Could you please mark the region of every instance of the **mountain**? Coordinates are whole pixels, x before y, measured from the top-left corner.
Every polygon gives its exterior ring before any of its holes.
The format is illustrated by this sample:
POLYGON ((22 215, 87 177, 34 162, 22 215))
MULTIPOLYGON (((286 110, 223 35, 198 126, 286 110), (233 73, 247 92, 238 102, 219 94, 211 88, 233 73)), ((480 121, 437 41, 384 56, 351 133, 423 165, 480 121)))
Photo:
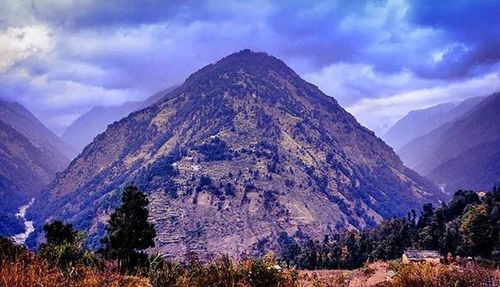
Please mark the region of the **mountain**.
POLYGON ((71 148, 66 144, 56 135, 39 121, 33 114, 24 107, 18 103, 0 100, 0 120, 9 125, 24 136, 38 149, 43 153, 51 156, 51 164, 55 164, 56 170, 57 171, 64 169, 69 162, 69 158, 73 152, 71 148))
POLYGON ((500 93, 495 93, 486 98, 466 113, 453 121, 443 125, 424 136, 418 138, 403 148, 400 152, 403 159, 410 163, 415 163, 415 169, 442 186, 446 191, 451 192, 460 189, 489 190, 496 184, 500 185, 500 124, 500 93))
POLYGON ((9 125, 0 120, 0 227, 0 234, 9 235, 22 231, 22 227, 15 216, 18 207, 25 203, 51 181, 56 172, 60 169, 59 163, 50 155, 33 145, 29 139, 9 125))
POLYGON ((105 131, 108 125, 126 116, 132 112, 148 106, 159 100, 164 95, 175 88, 173 87, 159 92, 153 95, 142 102, 127 102, 121 105, 111 106, 100 106, 94 107, 88 112, 82 115, 78 118, 67 128, 62 136, 63 140, 69 144, 74 150, 72 157, 76 156, 87 145, 93 140, 95 136, 105 131))
POLYGON ((34 220, 39 234, 43 221, 52 218, 67 220, 89 233, 89 245, 96 247, 109 213, 118 205, 120 194, 125 185, 134 183, 149 195, 151 218, 157 229, 156 250, 168 257, 181 257, 188 252, 195 252, 208 259, 216 254, 228 254, 232 256, 255 255, 270 249, 279 249, 281 238, 318 239, 346 228, 363 228, 386 218, 405 215, 410 208, 419 208, 423 202, 436 202, 440 193, 434 186, 404 165, 390 147, 360 124, 333 99, 302 79, 282 61, 266 54, 243 50, 205 67, 191 75, 181 86, 166 94, 161 100, 110 125, 105 132, 97 136, 43 194, 44 200, 36 201, 28 216, 34 220))
POLYGON ((484 97, 473 97, 458 103, 456 102, 450 102, 437 105, 426 109, 410 111, 407 115, 398 121, 395 125, 391 127, 383 137, 384 141, 386 142, 396 150, 398 150, 415 139, 428 133, 442 125, 448 122, 450 122, 464 114, 484 99, 484 97))

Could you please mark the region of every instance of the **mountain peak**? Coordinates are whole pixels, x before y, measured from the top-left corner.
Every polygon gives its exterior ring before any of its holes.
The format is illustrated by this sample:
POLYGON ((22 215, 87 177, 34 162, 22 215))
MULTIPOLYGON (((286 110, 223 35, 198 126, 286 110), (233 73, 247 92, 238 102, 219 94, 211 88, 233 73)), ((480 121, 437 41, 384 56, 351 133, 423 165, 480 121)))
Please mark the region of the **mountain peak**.
POLYGON ((212 64, 210 64, 202 68, 190 76, 186 81, 186 83, 196 82, 200 78, 212 77, 217 74, 220 76, 229 73, 243 73, 255 75, 264 75, 271 71, 290 77, 298 77, 298 75, 281 60, 264 52, 256 52, 249 49, 238 51, 225 57, 212 64))
POLYGON ((110 126, 89 145, 54 182, 46 196, 48 200, 35 201, 34 209, 40 212, 37 220, 45 218, 44 210, 58 210, 55 216, 70 220, 92 232, 102 230, 101 216, 118 203, 121 187, 132 182, 150 195, 151 216, 157 227, 157 245, 162 254, 180 257, 189 250, 204 255, 223 253, 239 256, 246 252, 261 252, 264 243, 270 249, 277 249, 277 239, 280 234, 318 238, 345 228, 364 228, 384 218, 405 214, 409 208, 416 208, 424 202, 433 201, 433 187, 417 175, 404 167, 393 151, 372 133, 363 127, 333 99, 302 79, 278 58, 244 49, 205 67, 190 76, 181 87, 167 94, 153 106, 134 113, 110 126))
POLYGON ((240 51, 233 53, 223 58, 216 62, 217 63, 239 62, 250 63, 255 63, 259 62, 264 63, 264 62, 271 63, 278 63, 276 62, 284 63, 275 57, 270 55, 265 52, 259 52, 248 49, 245 49, 240 51))

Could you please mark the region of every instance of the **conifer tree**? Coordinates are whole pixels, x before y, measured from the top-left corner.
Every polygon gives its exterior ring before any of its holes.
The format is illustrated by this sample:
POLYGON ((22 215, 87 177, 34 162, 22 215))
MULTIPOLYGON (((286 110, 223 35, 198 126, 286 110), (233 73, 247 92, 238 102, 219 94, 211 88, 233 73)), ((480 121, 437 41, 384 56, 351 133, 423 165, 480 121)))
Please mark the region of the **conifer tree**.
POLYGON ((111 259, 118 260, 120 264, 120 268, 122 272, 136 272, 141 265, 146 261, 147 255, 142 251, 154 246, 154 238, 156 234, 153 224, 148 222, 149 212, 147 208, 149 201, 144 193, 134 186, 128 186, 122 194, 121 205, 111 215, 106 228, 107 235, 101 240, 104 245, 102 252, 107 258, 111 259))

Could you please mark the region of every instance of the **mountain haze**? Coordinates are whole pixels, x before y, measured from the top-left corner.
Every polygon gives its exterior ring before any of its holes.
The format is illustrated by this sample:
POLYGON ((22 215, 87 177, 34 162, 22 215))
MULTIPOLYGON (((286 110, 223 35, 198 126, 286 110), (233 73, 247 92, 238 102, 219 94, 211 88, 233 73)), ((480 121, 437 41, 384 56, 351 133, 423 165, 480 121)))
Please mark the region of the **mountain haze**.
POLYGON ((64 169, 69 162, 68 157, 72 150, 56 135, 46 127, 29 111, 18 103, 0 100, 0 235, 9 235, 22 232, 24 228, 15 215, 20 206, 27 203, 29 199, 37 195, 46 185, 52 181, 56 173, 64 169))
MULTIPOLYGON (((444 103, 426 109, 411 111, 404 117, 398 121, 395 125, 391 127, 383 137, 384 140, 397 151, 417 138, 425 135, 442 125, 459 117, 468 111, 483 100, 485 97, 477 97, 467 99, 459 103, 455 102, 444 103)), ((406 161, 405 164, 409 165, 406 161)), ((405 157, 403 157, 404 162, 405 157)))
POLYGON ((67 128, 62 136, 63 140, 73 148, 74 152, 71 156, 76 156, 87 145, 93 140, 95 136, 105 131, 108 125, 126 116, 132 112, 148 106, 159 100, 164 95, 174 88, 168 88, 153 95, 142 102, 127 102, 121 105, 111 106, 100 106, 94 107, 88 112, 82 115, 78 118, 67 128))
POLYGON ((423 161, 416 168, 435 182, 442 185, 449 193, 459 189, 488 190, 496 185, 500 185, 500 93, 495 93, 488 97, 464 115, 453 122, 443 126, 434 132, 426 136, 422 141, 434 142, 433 148, 428 152, 429 156, 423 157, 423 161))
POLYGON ((7 124, 0 120, 0 227, 0 234, 8 234, 17 233, 22 231, 22 227, 14 216, 19 206, 28 202, 30 198, 36 196, 42 189, 47 184, 52 180, 55 174, 60 168, 59 163, 54 161, 51 155, 46 153, 33 145, 31 141, 22 134, 7 124))
POLYGON ((51 157, 51 162, 54 163, 58 170, 64 169, 69 162, 73 150, 56 135, 39 121, 31 112, 21 105, 17 103, 0 100, 0 120, 9 125, 24 136, 38 149, 51 157))
POLYGON ((70 221, 91 234, 90 244, 95 247, 110 210, 117 206, 122 188, 127 184, 136 184, 149 195, 151 220, 156 224, 157 235, 156 244, 158 251, 169 257, 181 257, 192 250, 207 258, 219 253, 237 256, 262 253, 267 249, 280 249, 278 237, 311 238, 318 239, 346 228, 361 228, 372 225, 384 218, 405 215, 410 208, 417 208, 424 202, 436 202, 439 195, 434 186, 404 165, 390 147, 360 124, 331 97, 325 95, 315 86, 303 80, 280 60, 266 54, 243 50, 205 67, 190 76, 183 85, 168 93, 159 101, 109 126, 105 132, 97 136, 43 194, 44 200, 36 201, 30 213, 39 231, 44 220, 55 217, 70 221))

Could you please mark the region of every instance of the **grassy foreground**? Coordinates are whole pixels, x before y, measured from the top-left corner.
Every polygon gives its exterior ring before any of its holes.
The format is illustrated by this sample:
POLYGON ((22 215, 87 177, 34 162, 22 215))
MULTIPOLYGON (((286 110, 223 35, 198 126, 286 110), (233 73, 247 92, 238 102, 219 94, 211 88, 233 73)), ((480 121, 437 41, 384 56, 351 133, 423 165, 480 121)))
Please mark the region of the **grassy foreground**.
POLYGON ((459 266, 416 264, 403 265, 395 261, 373 263, 355 270, 329 270, 313 271, 279 270, 273 256, 269 255, 260 259, 239 261, 234 261, 224 257, 205 264, 194 262, 184 265, 164 261, 160 259, 152 261, 148 270, 133 276, 118 273, 118 265, 108 261, 101 261, 88 264, 77 264, 64 267, 57 266, 41 256, 18 246, 9 246, 10 249, 2 251, 0 259, 0 287, 30 287, 34 286, 47 287, 89 286, 102 287, 136 287, 203 287, 207 286, 236 287, 270 287, 274 286, 287 287, 367 287, 371 286, 388 287, 410 287, 414 286, 433 287, 477 287, 475 286, 492 287, 500 286, 500 273, 498 269, 482 267, 471 263, 465 267, 459 266), (390 280, 386 275, 390 269, 397 274, 390 280))

